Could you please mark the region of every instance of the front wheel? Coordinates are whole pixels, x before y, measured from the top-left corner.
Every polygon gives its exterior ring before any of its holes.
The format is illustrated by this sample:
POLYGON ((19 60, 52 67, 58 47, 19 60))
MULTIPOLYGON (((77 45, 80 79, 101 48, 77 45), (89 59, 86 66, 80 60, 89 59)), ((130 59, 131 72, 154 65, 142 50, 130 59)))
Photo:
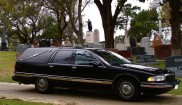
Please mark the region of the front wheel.
POLYGON ((137 99, 140 93, 139 85, 138 85, 137 81, 133 80, 135 79, 127 78, 122 78, 124 79, 120 79, 117 84, 117 91, 122 100, 128 101, 132 101, 136 99, 136 97, 137 99))
POLYGON ((35 87, 38 92, 41 93, 47 93, 51 92, 51 91, 53 87, 47 78, 37 78, 35 83, 35 87))

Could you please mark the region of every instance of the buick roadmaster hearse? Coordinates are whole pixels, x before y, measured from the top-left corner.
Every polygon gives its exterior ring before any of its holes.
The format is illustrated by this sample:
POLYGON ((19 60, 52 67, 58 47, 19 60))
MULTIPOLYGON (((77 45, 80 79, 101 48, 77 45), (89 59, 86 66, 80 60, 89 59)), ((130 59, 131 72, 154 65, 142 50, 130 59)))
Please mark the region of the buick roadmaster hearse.
POLYGON ((13 77, 12 77, 14 81, 17 81, 24 84, 34 84, 37 91, 41 93, 49 93, 55 87, 62 87, 82 89, 89 89, 94 88, 101 87, 105 88, 106 87, 116 93, 120 96, 122 100, 130 101, 135 99, 141 95, 156 95, 164 93, 174 89, 177 89, 179 84, 179 80, 175 79, 175 74, 168 70, 163 70, 156 68, 139 65, 134 64, 129 61, 116 53, 102 49, 92 48, 63 47, 61 48, 29 48, 20 56, 15 65, 15 69, 13 77))

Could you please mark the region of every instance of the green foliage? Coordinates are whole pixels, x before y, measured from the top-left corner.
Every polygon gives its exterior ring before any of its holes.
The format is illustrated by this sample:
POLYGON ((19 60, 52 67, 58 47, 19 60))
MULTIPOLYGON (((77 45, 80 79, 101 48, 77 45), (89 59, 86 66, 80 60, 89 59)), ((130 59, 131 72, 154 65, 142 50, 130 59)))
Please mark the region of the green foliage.
POLYGON ((139 43, 139 41, 140 41, 142 37, 149 36, 150 36, 150 32, 152 29, 156 30, 157 28, 157 23, 156 23, 158 19, 157 18, 157 14, 156 10, 143 10, 137 14, 134 19, 132 19, 131 23, 131 27, 130 27, 128 35, 131 37, 135 37, 139 43))
POLYGON ((0 82, 13 82, 12 77, 12 75, 14 70, 14 66, 16 59, 16 52, 12 51, 7 51, 9 52, 4 51, 0 51, 0 82))
POLYGON ((170 18, 170 14, 169 7, 170 9, 169 4, 168 2, 166 3, 162 6, 161 14, 162 18, 162 23, 163 27, 169 27, 170 25, 170 21, 169 23, 171 16, 170 18))
POLYGON ((44 103, 30 102, 23 101, 18 99, 2 99, 1 97, 0 101, 0 105, 51 105, 53 104, 49 104, 47 103, 48 104, 44 103))
POLYGON ((115 43, 119 43, 119 41, 124 42, 124 37, 126 36, 122 35, 118 35, 120 36, 116 36, 115 39, 115 43))
POLYGON ((60 36, 59 35, 59 34, 57 26, 58 27, 56 20, 52 17, 48 16, 45 16, 45 17, 41 19, 41 23, 45 23, 43 24, 42 25, 44 29, 45 29, 42 34, 37 37, 36 39, 55 39, 60 36))
POLYGON ((116 24, 116 28, 122 29, 125 27, 123 26, 127 27, 124 25, 127 25, 129 21, 129 17, 130 18, 136 17, 134 16, 138 13, 136 13, 139 9, 140 11, 140 7, 136 6, 132 6, 132 4, 128 3, 129 4, 125 4, 122 8, 121 12, 117 20, 116 24))

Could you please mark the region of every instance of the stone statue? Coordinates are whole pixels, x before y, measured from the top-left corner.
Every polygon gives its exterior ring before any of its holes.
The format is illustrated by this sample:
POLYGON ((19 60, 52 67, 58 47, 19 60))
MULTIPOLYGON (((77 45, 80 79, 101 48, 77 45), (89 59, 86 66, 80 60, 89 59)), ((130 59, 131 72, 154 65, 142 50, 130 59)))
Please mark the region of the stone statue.
POLYGON ((92 31, 92 24, 89 18, 88 21, 88 30, 91 31, 92 31))

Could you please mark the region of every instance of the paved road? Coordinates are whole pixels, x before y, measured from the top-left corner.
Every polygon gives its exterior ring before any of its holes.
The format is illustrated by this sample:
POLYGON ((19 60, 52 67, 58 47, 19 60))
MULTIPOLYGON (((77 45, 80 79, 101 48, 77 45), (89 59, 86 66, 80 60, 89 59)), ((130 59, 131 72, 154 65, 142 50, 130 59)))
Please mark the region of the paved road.
POLYGON ((117 96, 112 94, 100 92, 99 93, 97 92, 79 91, 80 90, 71 91, 67 89, 57 89, 51 94, 40 94, 35 91, 34 86, 35 85, 20 85, 16 84, 0 83, 0 98, 17 99, 19 99, 27 101, 39 102, 52 103, 60 105, 182 105, 182 96, 168 95, 163 95, 155 97, 144 97, 136 102, 124 102, 120 100, 117 96))

